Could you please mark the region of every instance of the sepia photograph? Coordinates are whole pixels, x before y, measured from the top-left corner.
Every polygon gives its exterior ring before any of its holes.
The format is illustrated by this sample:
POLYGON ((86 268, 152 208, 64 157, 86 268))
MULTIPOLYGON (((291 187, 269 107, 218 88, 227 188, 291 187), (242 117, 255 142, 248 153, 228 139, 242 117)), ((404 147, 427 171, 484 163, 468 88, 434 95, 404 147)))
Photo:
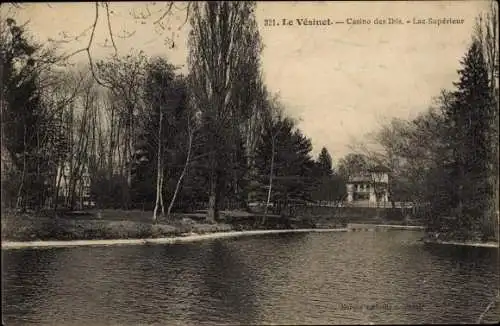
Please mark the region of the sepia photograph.
POLYGON ((2 326, 266 325, 496 324, 500 319, 499 61, 498 2, 491 0, 448 1, 273 1, 53 2, 6 2, 0 4, 1 210, 1 258, 2 326))

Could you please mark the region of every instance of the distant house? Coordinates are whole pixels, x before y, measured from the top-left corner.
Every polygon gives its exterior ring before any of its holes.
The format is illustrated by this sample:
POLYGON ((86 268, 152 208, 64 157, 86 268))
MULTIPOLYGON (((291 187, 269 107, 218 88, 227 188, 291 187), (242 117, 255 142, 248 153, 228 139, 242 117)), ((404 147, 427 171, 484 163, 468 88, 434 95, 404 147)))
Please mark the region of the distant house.
POLYGON ((75 208, 80 209, 87 208, 95 206, 95 202, 91 199, 91 180, 87 165, 83 165, 81 174, 76 180, 72 180, 71 173, 71 169, 68 163, 65 164, 63 169, 59 168, 58 171, 58 179, 60 179, 59 195, 59 199, 68 204, 70 200, 71 194, 74 190, 75 208))
POLYGON ((363 172, 356 175, 350 176, 346 185, 347 193, 347 203, 351 205, 360 206, 376 207, 385 206, 389 203, 389 177, 390 169, 382 165, 378 165, 363 172))

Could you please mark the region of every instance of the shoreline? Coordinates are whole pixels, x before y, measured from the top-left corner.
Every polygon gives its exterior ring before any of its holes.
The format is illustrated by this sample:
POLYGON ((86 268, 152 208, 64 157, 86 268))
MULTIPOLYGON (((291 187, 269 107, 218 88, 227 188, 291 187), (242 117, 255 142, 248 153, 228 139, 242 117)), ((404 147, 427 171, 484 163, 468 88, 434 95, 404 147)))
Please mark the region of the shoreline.
POLYGON ((494 242, 468 242, 452 241, 432 240, 426 239, 422 239, 424 240, 420 240, 425 244, 429 244, 448 245, 461 246, 474 247, 495 248, 499 248, 499 244, 494 242))
POLYGON ((350 230, 354 230, 363 229, 361 230, 370 229, 380 230, 383 229, 406 230, 412 230, 424 231, 425 227, 424 226, 416 225, 408 225, 386 224, 379 224, 357 223, 348 223, 346 227, 350 230))
POLYGON ((144 245, 167 244, 171 244, 191 242, 213 239, 230 238, 244 236, 269 234, 292 233, 327 232, 347 232, 348 228, 336 228, 334 229, 294 229, 272 230, 260 230, 238 231, 217 232, 205 234, 200 234, 192 233, 186 236, 139 239, 118 239, 86 240, 67 240, 31 241, 12 241, 2 240, 1 246, 3 250, 30 249, 39 248, 58 248, 86 246, 105 246, 128 245, 144 245))
MULTIPOLYGON (((154 238, 127 238, 105 239, 65 240, 50 240, 18 241, 2 240, 1 246, 3 250, 29 249, 46 248, 64 248, 86 246, 107 246, 130 245, 147 245, 185 243, 215 239, 232 238, 246 236, 272 234, 295 233, 311 233, 334 232, 352 232, 358 230, 363 230, 367 231, 372 230, 390 229, 401 230, 422 230, 422 226, 391 225, 373 224, 371 225, 352 223, 343 228, 315 228, 293 229, 257 230, 233 231, 218 231, 206 233, 200 233, 192 232, 177 236, 170 236, 154 238)), ((492 248, 499 248, 499 244, 494 242, 471 242, 449 241, 430 239, 419 240, 425 244, 447 245, 492 248)))

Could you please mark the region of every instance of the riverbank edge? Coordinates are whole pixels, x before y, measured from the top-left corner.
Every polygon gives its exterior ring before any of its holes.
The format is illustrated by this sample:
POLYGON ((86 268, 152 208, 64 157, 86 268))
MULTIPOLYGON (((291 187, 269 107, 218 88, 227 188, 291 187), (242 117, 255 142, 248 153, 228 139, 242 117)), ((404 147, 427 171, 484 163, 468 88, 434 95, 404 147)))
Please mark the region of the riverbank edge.
POLYGON ((119 239, 87 240, 74 240, 64 241, 60 240, 42 241, 24 241, 20 242, 3 240, 1 244, 2 250, 24 249, 31 248, 56 248, 82 246, 101 246, 124 245, 143 245, 166 244, 171 244, 191 242, 213 239, 229 238, 245 236, 271 234, 290 233, 330 232, 347 232, 348 228, 337 228, 333 229, 294 229, 272 230, 259 230, 239 231, 217 232, 205 234, 200 234, 192 233, 188 235, 175 237, 152 238, 142 239, 119 239))
POLYGON ((360 223, 348 223, 347 225, 347 229, 351 230, 362 229, 360 230, 373 229, 378 230, 383 229, 404 230, 411 230, 422 231, 426 230, 424 226, 414 225, 408 225, 386 224, 380 224, 360 223))
POLYGON ((450 241, 436 240, 422 239, 424 240, 420 240, 425 244, 429 244, 448 245, 460 246, 477 247, 498 248, 499 248, 499 244, 494 242, 470 242, 450 241))

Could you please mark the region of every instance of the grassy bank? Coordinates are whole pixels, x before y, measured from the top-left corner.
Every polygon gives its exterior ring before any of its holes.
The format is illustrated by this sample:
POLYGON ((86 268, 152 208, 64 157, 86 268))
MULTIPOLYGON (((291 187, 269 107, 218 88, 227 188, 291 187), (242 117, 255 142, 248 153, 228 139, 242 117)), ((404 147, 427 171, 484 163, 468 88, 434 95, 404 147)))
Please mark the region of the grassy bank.
POLYGON ((120 220, 117 215, 112 219, 103 219, 93 215, 80 216, 76 218, 37 216, 29 214, 20 215, 9 215, 6 217, 2 216, 2 240, 15 241, 60 240, 83 240, 106 239, 131 239, 152 238, 180 236, 192 233, 204 234, 205 233, 228 231, 232 230, 232 226, 221 223, 213 224, 201 223, 188 218, 181 219, 177 218, 167 222, 161 222, 156 224, 143 220, 141 221, 124 219, 120 220))
POLYGON ((316 229, 294 229, 272 230, 258 230, 240 231, 218 232, 203 234, 202 235, 193 233, 189 235, 176 237, 149 238, 139 239, 122 239, 80 240, 72 240, 66 241, 62 240, 44 241, 8 241, 2 242, 2 249, 6 249, 43 248, 62 248, 86 246, 106 246, 129 245, 144 245, 167 244, 172 244, 192 242, 213 239, 230 238, 246 236, 269 235, 297 233, 324 232, 347 232, 347 229, 316 229))
POLYGON ((437 243, 493 243, 498 243, 498 238, 494 235, 486 236, 488 235, 478 233, 474 234, 468 234, 461 232, 455 232, 448 229, 444 229, 439 231, 433 231, 427 230, 425 235, 424 240, 430 243, 432 242, 437 243))
POLYGON ((153 224, 151 220, 152 212, 138 211, 108 210, 95 210, 82 212, 60 212, 56 214, 52 212, 26 213, 22 214, 11 212, 2 212, 2 240, 9 241, 38 241, 61 240, 90 240, 159 238, 185 236, 192 234, 205 234, 219 232, 254 230, 307 228, 316 227, 306 221, 294 221, 282 219, 276 216, 269 216, 264 224, 260 223, 262 217, 244 212, 221 212, 221 221, 214 223, 208 223, 204 221, 205 214, 201 212, 188 214, 175 214, 170 220, 160 219, 157 224, 153 224))
POLYGON ((53 211, 21 214, 10 211, 2 212, 2 240, 11 241, 86 240, 131 239, 160 238, 186 236, 192 234, 206 234, 220 232, 258 230, 307 229, 313 228, 330 229, 345 228, 348 223, 380 224, 391 225, 420 225, 420 220, 390 220, 379 218, 351 218, 323 215, 309 216, 305 218, 284 218, 274 215, 267 216, 265 223, 261 223, 263 214, 240 211, 221 211, 220 216, 220 221, 216 223, 206 223, 205 218, 206 213, 202 211, 183 214, 175 214, 168 220, 160 218, 157 224, 152 223, 152 212, 137 210, 108 210, 92 210, 80 212, 60 211, 55 215, 53 211))

